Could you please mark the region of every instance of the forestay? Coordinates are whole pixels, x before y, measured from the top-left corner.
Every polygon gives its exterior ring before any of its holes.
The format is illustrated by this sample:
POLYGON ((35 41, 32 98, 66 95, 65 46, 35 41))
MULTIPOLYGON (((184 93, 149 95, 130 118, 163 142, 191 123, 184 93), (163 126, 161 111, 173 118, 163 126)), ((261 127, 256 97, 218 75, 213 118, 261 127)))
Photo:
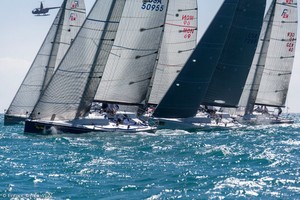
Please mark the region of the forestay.
POLYGON ((94 98, 95 94, 103 73, 104 67, 106 63, 115 38, 116 33, 121 17, 125 3, 125 0, 97 0, 94 5, 80 30, 63 60, 52 77, 42 96, 33 111, 31 118, 35 119, 54 120, 69 120, 78 117, 84 116, 88 110, 94 98))
MULTIPOLYGON (((239 0, 239 7, 236 11, 236 16, 225 44, 224 49, 218 63, 208 88, 207 93, 203 102, 204 105, 208 105, 226 107, 237 107, 253 60, 262 26, 264 12, 266 3, 265 0, 253 0, 249 1, 239 0)), ((223 33, 210 33, 217 37, 223 33)))
POLYGON ((115 42, 110 55, 100 84, 95 99, 97 101, 105 101, 129 104, 141 104, 145 99, 146 95, 156 62, 161 41, 164 27, 166 11, 168 6, 168 0, 151 0, 147 1, 135 0, 128 1, 126 3, 116 38, 115 42))
POLYGON ((284 106, 286 100, 290 79, 291 77, 296 45, 297 35, 297 25, 298 19, 297 8, 297 4, 296 0, 276 0, 276 7, 274 15, 274 19, 272 27, 272 31, 269 48, 265 65, 259 89, 258 95, 256 100, 256 104, 266 105, 273 106, 284 106))
POLYGON ((62 5, 58 12, 52 25, 28 72, 27 73, 6 114, 10 115, 27 116, 31 113, 43 89, 44 89, 53 73, 54 70, 58 65, 69 47, 71 42, 77 33, 85 18, 85 7, 84 0, 64 0, 62 5), (77 18, 74 18, 75 14, 77 18))
POLYGON ((170 1, 169 3, 166 20, 164 34, 156 68, 153 78, 152 83, 149 88, 150 92, 150 96, 148 102, 150 104, 158 104, 174 80, 181 70, 183 66, 195 48, 197 41, 197 0, 178 0, 174 1, 170 1))

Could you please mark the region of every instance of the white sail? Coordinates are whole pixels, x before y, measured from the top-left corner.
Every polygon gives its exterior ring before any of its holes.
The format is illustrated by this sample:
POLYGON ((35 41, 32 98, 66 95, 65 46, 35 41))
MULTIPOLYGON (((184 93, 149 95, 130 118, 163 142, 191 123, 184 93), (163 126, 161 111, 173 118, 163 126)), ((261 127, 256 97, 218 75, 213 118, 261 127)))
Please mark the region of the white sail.
POLYGON ((126 1, 126 4, 124 10, 114 45, 112 49, 111 53, 95 98, 98 101, 102 101, 117 102, 131 104, 139 104, 146 99, 145 98, 150 81, 152 77, 160 45, 163 32, 166 12, 168 4, 168 0, 151 0, 147 1, 137 0, 126 1))
POLYGON ((291 76, 295 52, 297 36, 297 24, 298 20, 297 11, 297 4, 296 0, 276 0, 276 7, 274 15, 274 19, 272 27, 272 31, 270 41, 269 48, 263 73, 256 102, 258 104, 273 106, 284 106, 286 99, 290 80, 291 76))
POLYGON ((93 100, 109 55, 112 47, 119 24, 120 19, 124 8, 125 0, 97 0, 94 5, 72 44, 62 61, 55 72, 45 90, 34 109, 30 119, 57 120, 70 120, 85 115, 89 106, 93 100))
POLYGON ((64 1, 48 33, 31 66, 24 79, 11 104, 6 113, 7 115, 14 116, 28 116, 32 111, 37 101, 40 96, 41 92, 47 84, 49 79, 52 75, 55 68, 59 63, 62 57, 66 52, 70 45, 71 41, 77 33, 85 17, 85 9, 84 0, 64 0, 64 1), (77 17, 76 20, 70 20, 71 13, 76 13, 77 17), (72 8, 71 6, 75 1, 78 6, 76 8, 72 8))
MULTIPOLYGON (((242 95, 239 102, 239 107, 236 111, 236 114, 243 115, 246 113, 248 114, 252 113, 255 102, 257 97, 258 91, 262 76, 268 52, 273 24, 275 7, 276 7, 276 0, 273 0, 265 17, 264 20, 255 55, 252 64, 251 68, 248 75, 246 83, 244 87, 242 95)), ((235 113, 232 110, 231 113, 235 113)))
POLYGON ((62 31, 60 45, 59 44, 59 49, 56 60, 56 68, 59 63, 60 63, 69 47, 71 43, 74 39, 78 32, 85 19, 85 15, 86 11, 84 0, 68 0, 67 2, 66 9, 65 17, 69 20, 65 20, 64 23, 62 31))
POLYGON ((193 51, 197 43, 197 0, 177 0, 175 1, 170 1, 169 3, 166 20, 164 34, 160 51, 159 58, 155 72, 153 82, 150 89, 151 91, 150 96, 148 102, 150 104, 158 104, 174 80, 193 51))

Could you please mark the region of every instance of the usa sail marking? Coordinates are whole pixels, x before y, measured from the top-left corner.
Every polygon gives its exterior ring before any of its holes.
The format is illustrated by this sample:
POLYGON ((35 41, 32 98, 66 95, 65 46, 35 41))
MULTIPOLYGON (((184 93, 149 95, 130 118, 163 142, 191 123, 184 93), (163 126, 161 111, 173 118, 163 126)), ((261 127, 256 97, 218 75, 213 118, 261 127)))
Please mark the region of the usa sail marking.
POLYGON ((161 0, 145 0, 143 4, 142 5, 141 9, 151 11, 161 11, 161 12, 163 11, 165 6, 162 4, 161 0))

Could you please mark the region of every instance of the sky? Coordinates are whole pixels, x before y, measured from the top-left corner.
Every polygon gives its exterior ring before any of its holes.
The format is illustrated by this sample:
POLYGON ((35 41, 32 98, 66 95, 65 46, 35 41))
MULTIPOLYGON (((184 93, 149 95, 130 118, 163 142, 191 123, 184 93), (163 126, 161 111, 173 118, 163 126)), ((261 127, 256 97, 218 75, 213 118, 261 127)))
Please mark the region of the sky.
MULTIPOLYGON (((49 16, 41 16, 39 17, 32 15, 31 10, 39 6, 40 2, 39 0, 11 0, 7 1, 2 1, 0 9, 0 57, 0 113, 4 113, 4 110, 8 108, 12 100, 25 76, 39 49, 51 25, 58 10, 51 10, 49 16)), ((288 95, 287 104, 289 108, 289 112, 300 113, 300 61, 300 47, 296 50, 296 54, 292 76, 288 95)), ((200 38, 204 32, 224 0, 209 0, 211 1, 198 0, 198 26, 199 24, 198 38, 200 38)), ((61 5, 62 0, 44 0, 43 2, 45 7, 53 7, 61 5)), ((85 0, 87 11, 89 11, 96 0, 85 0)), ((267 0, 269 5, 270 0, 267 0)))

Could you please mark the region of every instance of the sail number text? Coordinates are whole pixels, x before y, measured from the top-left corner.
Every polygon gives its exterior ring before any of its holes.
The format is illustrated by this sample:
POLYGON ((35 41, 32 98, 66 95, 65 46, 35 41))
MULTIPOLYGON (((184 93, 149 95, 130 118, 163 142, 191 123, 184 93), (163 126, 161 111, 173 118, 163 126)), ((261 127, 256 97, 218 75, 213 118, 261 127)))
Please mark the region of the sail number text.
POLYGON ((194 33, 195 31, 195 27, 190 27, 190 26, 195 19, 196 18, 192 15, 182 15, 181 19, 183 24, 183 26, 185 26, 182 31, 184 34, 184 38, 186 39, 190 39, 194 33))
POLYGON ((161 1, 163 0, 144 0, 141 9, 145 10, 154 11, 162 11, 164 10, 164 6, 161 1))
POLYGON ((286 47, 287 47, 289 52, 293 52, 295 47, 295 41, 296 41, 295 37, 295 33, 293 32, 289 32, 287 33, 288 43, 287 41, 286 47))

